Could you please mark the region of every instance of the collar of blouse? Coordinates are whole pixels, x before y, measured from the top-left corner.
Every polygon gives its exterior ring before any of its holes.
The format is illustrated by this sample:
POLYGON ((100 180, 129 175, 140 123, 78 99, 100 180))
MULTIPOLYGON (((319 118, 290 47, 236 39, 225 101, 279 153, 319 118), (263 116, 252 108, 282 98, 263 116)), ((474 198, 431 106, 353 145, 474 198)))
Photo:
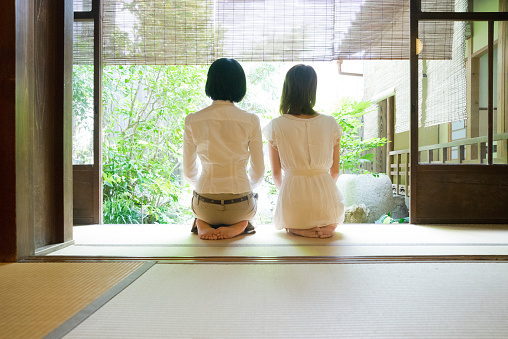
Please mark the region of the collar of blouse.
POLYGON ((212 105, 234 105, 234 103, 229 101, 223 100, 214 100, 212 103, 212 105))

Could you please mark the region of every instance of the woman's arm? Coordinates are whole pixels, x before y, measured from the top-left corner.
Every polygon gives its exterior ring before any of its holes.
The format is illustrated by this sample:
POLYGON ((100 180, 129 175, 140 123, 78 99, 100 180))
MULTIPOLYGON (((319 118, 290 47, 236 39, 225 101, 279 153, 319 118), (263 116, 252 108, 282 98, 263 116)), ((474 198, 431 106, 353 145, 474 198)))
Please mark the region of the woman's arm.
POLYGON ((333 161, 332 165, 330 169, 330 173, 335 182, 336 181, 337 181, 339 175, 340 167, 340 143, 339 141, 335 147, 334 146, 333 153, 333 161))
POLYGON ((280 190, 280 189, 282 182, 282 168, 279 154, 278 150, 271 145, 269 145, 269 154, 271 167, 272 175, 276 187, 280 190))
POLYGON ((184 175, 187 180, 191 185, 195 187, 197 183, 199 176, 199 168, 197 162, 196 146, 193 141, 191 131, 186 117, 184 129, 183 148, 183 169, 184 175))
POLYGON ((265 166, 264 162, 263 147, 262 136, 258 117, 254 115, 255 119, 255 123, 253 125, 253 134, 249 142, 250 160, 250 166, 248 174, 250 178, 250 183, 252 188, 254 188, 262 182, 264 175, 265 166))

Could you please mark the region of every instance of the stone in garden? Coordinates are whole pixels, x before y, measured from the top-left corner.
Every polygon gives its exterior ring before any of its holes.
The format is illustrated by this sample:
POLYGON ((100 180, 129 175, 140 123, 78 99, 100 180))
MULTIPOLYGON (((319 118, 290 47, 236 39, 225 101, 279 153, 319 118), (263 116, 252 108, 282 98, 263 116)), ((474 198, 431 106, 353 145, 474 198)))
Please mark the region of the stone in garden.
POLYGON ((361 205, 353 205, 345 208, 345 218, 344 223, 366 223, 368 219, 369 211, 369 209, 363 204, 359 204, 361 205))
POLYGON ((398 196, 398 195, 393 197, 394 201, 394 209, 391 213, 391 217, 394 219, 400 219, 405 218, 409 216, 409 212, 405 202, 406 198, 403 196, 398 196))
POLYGON ((365 205, 369 211, 366 223, 373 223, 377 220, 384 214, 391 212, 394 208, 394 204, 392 188, 392 183, 388 176, 384 175, 374 176, 370 174, 343 174, 339 176, 337 183, 339 189, 343 195, 346 208, 355 205, 365 205))

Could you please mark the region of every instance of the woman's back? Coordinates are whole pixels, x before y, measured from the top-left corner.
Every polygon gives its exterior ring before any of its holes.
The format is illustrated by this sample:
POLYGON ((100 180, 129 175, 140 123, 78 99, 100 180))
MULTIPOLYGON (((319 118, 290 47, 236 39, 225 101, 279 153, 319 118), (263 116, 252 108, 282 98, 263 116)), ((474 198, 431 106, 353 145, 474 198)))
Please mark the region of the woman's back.
POLYGON ((185 139, 187 153, 198 156, 202 166, 202 172, 198 175, 194 157, 184 155, 184 168, 193 169, 188 171, 190 180, 195 183, 197 191, 204 193, 241 193, 249 191, 262 180, 264 169, 261 135, 258 117, 254 114, 243 111, 230 102, 224 101, 214 101, 212 105, 200 111, 191 114, 186 117, 186 135, 185 139), (249 177, 245 171, 250 158, 252 166, 249 177))
MULTIPOLYGON (((282 167, 285 171, 290 170, 301 170, 320 169, 329 170, 333 162, 333 149, 336 141, 341 135, 341 129, 333 117, 320 114, 310 118, 301 118, 289 114, 285 114, 273 120, 271 127, 273 135, 267 136, 268 139, 272 139, 279 151, 282 167)), ((271 133, 268 130, 264 133, 271 133)))
POLYGON ((334 146, 339 142, 342 130, 333 117, 319 114, 310 118, 300 118, 288 114, 284 114, 270 122, 263 130, 264 135, 277 150, 284 173, 284 177, 278 199, 274 216, 274 223, 277 229, 287 228, 296 229, 307 229, 314 226, 324 226, 336 223, 342 223, 344 211, 343 198, 329 172, 333 162, 334 146))

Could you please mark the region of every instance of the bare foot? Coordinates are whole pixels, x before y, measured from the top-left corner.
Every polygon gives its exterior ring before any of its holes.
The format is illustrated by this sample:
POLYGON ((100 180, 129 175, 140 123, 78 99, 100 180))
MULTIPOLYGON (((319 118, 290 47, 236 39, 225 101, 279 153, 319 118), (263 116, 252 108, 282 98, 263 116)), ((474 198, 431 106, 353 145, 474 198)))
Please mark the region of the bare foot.
POLYGON ((316 228, 312 228, 310 229, 287 229, 287 231, 293 234, 305 237, 314 238, 318 238, 320 237, 318 233, 317 232, 316 228))
POLYGON ((234 237, 240 234, 242 234, 247 226, 247 221, 245 220, 230 226, 225 226, 217 228, 216 231, 217 239, 229 239, 234 237))
POLYGON ((320 227, 316 227, 318 233, 320 238, 328 238, 332 236, 333 236, 334 233, 337 226, 337 224, 331 224, 329 225, 320 227))
POLYGON ((214 228, 213 228, 208 224, 202 220, 198 219, 197 218, 197 223, 196 223, 198 231, 198 235, 200 239, 205 240, 217 240, 218 238, 214 228))
POLYGON ((324 226, 320 227, 316 227, 308 229, 286 229, 288 232, 297 235, 305 237, 316 238, 328 238, 332 236, 333 236, 335 229, 337 226, 337 224, 331 224, 324 226))

